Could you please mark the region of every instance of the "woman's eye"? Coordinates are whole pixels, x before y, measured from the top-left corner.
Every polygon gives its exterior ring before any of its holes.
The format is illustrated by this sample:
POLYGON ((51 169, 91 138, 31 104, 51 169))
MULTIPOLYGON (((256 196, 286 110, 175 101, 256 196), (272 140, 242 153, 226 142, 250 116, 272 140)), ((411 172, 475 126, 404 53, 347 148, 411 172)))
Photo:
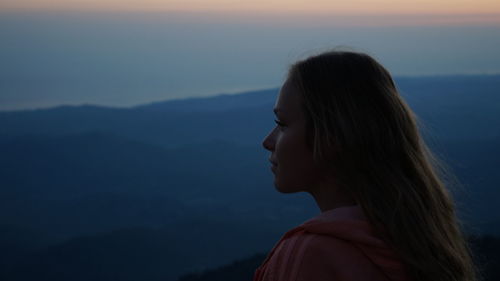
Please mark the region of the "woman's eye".
POLYGON ((275 120, 275 123, 280 127, 284 127, 284 124, 281 122, 277 120, 275 120))

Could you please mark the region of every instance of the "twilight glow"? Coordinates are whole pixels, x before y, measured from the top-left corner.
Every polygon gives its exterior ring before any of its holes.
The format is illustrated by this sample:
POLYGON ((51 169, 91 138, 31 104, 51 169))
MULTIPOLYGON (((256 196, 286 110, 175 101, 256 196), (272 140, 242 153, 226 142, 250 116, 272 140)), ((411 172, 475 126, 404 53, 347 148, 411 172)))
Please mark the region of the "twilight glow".
POLYGON ((321 14, 325 13, 346 14, 447 14, 500 14, 500 1, 496 0, 443 0, 439 1, 433 0, 415 0, 411 1, 393 0, 360 0, 342 1, 320 0, 311 1, 299 0, 277 0, 273 1, 263 0, 246 1, 234 0, 106 0, 1 0, 0 5, 1 11, 24 10, 64 10, 87 11, 188 11, 220 12, 253 12, 276 13, 304 13, 321 14))

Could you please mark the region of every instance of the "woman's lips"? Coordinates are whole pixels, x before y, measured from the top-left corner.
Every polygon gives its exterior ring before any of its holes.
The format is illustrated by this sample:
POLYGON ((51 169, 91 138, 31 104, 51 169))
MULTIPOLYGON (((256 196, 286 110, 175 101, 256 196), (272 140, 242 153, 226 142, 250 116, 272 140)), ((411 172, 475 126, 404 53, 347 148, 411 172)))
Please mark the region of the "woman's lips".
POLYGON ((276 161, 275 163, 270 157, 269 159, 270 164, 271 162, 271 166, 270 168, 273 172, 274 173, 276 169, 277 165, 276 161))
POLYGON ((269 158, 269 162, 274 166, 277 166, 277 163, 274 161, 270 159, 269 158))

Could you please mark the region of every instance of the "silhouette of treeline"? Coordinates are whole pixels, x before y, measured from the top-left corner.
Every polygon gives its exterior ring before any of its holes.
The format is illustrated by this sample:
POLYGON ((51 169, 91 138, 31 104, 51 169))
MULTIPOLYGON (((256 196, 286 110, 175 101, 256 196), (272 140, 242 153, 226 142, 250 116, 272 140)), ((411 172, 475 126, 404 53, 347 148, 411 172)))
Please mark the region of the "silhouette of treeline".
POLYGON ((252 281, 254 273, 257 267, 263 262, 266 257, 266 254, 257 254, 253 256, 246 259, 237 260, 228 265, 205 271, 200 273, 191 273, 180 277, 178 281, 246 281, 252 281))
MULTIPOLYGON (((251 281, 253 277, 256 268, 262 263, 266 256, 265 254, 258 254, 246 259, 237 260, 230 264, 201 272, 187 274, 180 277, 177 281, 251 281)), ((493 281, 500 280, 500 238, 487 235, 483 236, 470 236, 468 240, 473 252, 474 258, 483 281, 493 281)))
MULTIPOLYGON (((0 280, 33 280, 33 272, 38 272, 38 280, 97 280, 105 275, 110 280, 132 280, 128 276, 151 276, 150 280, 177 280, 180 275, 216 267, 269 249, 282 233, 318 213, 312 198, 304 194, 289 194, 285 196, 275 191, 267 164, 268 153, 261 147, 261 140, 274 125, 272 109, 278 88, 233 95, 163 102, 126 109, 119 109, 91 106, 66 106, 50 109, 0 113, 0 280), (141 265, 141 260, 152 266, 141 265)), ((428 128, 429 145, 448 163, 464 185, 465 192, 455 192, 462 219, 480 230, 481 234, 500 235, 500 212, 495 212, 499 196, 500 136, 500 76, 447 76, 418 78, 396 78, 401 91, 428 128)))
MULTIPOLYGON (((197 243, 200 257, 196 260, 183 254, 183 248, 176 245, 178 241, 160 232, 145 231, 140 229, 129 229, 110 234, 105 237, 96 237, 78 238, 57 247, 53 247, 48 251, 33 256, 0 275, 1 280, 23 281, 32 280, 51 280, 55 281, 70 280, 92 280, 96 281, 121 280, 126 281, 139 280, 164 281, 168 280, 189 281, 251 281, 255 270, 265 258, 265 253, 255 254, 243 259, 238 259, 224 266, 213 266, 213 269, 207 269, 197 272, 190 265, 198 263, 202 260, 208 261, 211 257, 232 250, 232 245, 217 244, 207 247, 199 246, 203 243, 197 243), (178 267, 191 273, 183 275, 177 279, 174 269, 178 267), (177 257, 172 260, 171 255, 177 257)), ((500 274, 500 238, 491 236, 474 236, 469 239, 478 266, 485 281, 499 280, 500 274)), ((249 241, 239 241, 244 244, 249 241)))

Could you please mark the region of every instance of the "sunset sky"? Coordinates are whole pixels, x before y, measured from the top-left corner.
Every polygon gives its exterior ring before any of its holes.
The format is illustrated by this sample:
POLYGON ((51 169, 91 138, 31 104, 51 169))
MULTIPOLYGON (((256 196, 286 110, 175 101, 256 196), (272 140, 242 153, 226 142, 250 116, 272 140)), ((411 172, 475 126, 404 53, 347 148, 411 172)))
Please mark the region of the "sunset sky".
POLYGON ((340 13, 371 14, 375 13, 394 14, 422 13, 441 14, 488 14, 500 12, 500 0, 443 0, 439 1, 433 0, 415 0, 411 1, 401 0, 358 0, 342 1, 320 0, 311 1, 297 0, 276 0, 272 1, 266 0, 240 1, 230 0, 142 0, 54 0, 1 0, 0 5, 1 10, 60 10, 127 11, 232 11, 249 12, 253 11, 275 13, 299 12, 304 13, 340 13))
POLYGON ((155 101, 229 93, 280 86, 287 66, 295 61, 315 52, 338 46, 345 46, 371 54, 396 76, 446 75, 451 74, 500 74, 500 0, 445 0, 399 0, 304 1, 294 0, 265 1, 195 0, 160 1, 156 0, 0 0, 0 111, 47 107, 65 104, 94 104, 110 106, 131 106, 155 101))

